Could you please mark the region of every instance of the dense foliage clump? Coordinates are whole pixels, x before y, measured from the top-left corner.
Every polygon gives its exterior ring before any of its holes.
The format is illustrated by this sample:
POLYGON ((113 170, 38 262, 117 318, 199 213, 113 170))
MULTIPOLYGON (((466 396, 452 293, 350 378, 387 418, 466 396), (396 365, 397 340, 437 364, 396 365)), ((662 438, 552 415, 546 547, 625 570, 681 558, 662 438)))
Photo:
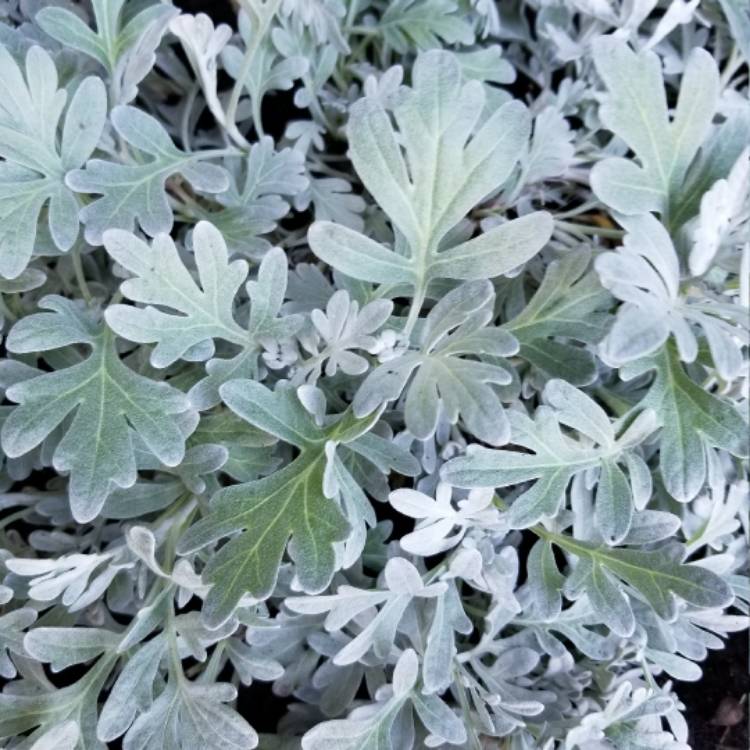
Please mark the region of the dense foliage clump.
POLYGON ((745 0, 516 0, 237 0, 231 26, 156 0, 0 1, 0 310, 2 329, 0 432, 0 740, 14 750, 292 750, 408 750, 419 747, 524 750, 678 750, 690 747, 678 682, 699 680, 707 653, 748 623, 748 306, 750 302, 750 10, 745 0), (259 708, 262 693, 278 700, 278 725, 259 708))

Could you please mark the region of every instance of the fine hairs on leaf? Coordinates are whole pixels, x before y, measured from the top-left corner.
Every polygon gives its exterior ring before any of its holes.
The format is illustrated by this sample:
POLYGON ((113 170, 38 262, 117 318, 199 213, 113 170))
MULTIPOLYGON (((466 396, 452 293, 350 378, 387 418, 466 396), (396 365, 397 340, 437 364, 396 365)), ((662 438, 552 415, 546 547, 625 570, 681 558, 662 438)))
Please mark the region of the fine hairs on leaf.
POLYGON ((717 673, 723 697, 743 692, 713 660, 750 626, 750 502, 748 400, 750 328, 750 18, 746 0, 650 0, 638 3, 468 0, 260 0, 176 3, 153 0, 0 1, 0 704, 0 746, 9 750, 483 750, 687 750, 748 745, 742 724, 706 723, 717 673), (705 705, 696 713, 688 682, 698 683, 705 705))

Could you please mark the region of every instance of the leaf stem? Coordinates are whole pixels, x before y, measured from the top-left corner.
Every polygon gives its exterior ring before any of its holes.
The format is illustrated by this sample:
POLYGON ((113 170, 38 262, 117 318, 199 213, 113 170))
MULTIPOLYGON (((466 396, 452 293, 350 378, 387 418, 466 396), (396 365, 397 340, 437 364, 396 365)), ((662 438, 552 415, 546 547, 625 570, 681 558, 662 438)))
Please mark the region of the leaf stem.
POLYGON ((347 30, 349 33, 368 37, 377 35, 378 31, 377 27, 372 27, 360 25, 352 25, 347 30))
POLYGON ((71 260, 78 286, 81 293, 88 306, 92 305, 93 299, 84 274, 82 263, 82 259, 80 251, 80 245, 77 244, 71 251, 71 260))
POLYGON ((720 77, 720 85, 721 89, 726 88, 730 82, 734 74, 743 63, 743 59, 736 44, 733 44, 732 49, 720 77))
POLYGON ((584 236, 589 235, 617 239, 624 237, 625 233, 623 230, 613 229, 578 223, 563 221, 556 219, 554 224, 559 228, 572 233, 576 233, 584 236))
POLYGON ((403 332, 406 336, 410 336, 418 318, 424 303, 426 292, 426 285, 423 281, 415 287, 415 291, 409 311, 406 323, 404 327, 403 332))
MULTIPOLYGON (((232 138, 243 148, 249 145, 236 126, 236 117, 239 101, 245 84, 245 80, 252 67, 255 56, 265 36, 271 21, 275 16, 282 0, 269 0, 266 4, 262 6, 262 13, 250 3, 245 1, 242 4, 249 15, 255 16, 257 27, 247 47, 234 85, 232 89, 226 111, 227 131, 232 138)), ((259 115, 259 104, 255 102, 253 97, 254 124, 258 135, 262 136, 262 126, 255 116, 256 107, 259 115)))
POLYGON ((5 301, 4 296, 1 292, 0 294, 0 315, 5 318, 8 322, 12 323, 16 321, 17 317, 14 313, 8 306, 5 301))
POLYGON ((181 137, 183 150, 187 152, 191 152, 191 140, 189 127, 190 123, 190 117, 197 95, 200 90, 200 84, 196 81, 186 95, 181 120, 181 137))

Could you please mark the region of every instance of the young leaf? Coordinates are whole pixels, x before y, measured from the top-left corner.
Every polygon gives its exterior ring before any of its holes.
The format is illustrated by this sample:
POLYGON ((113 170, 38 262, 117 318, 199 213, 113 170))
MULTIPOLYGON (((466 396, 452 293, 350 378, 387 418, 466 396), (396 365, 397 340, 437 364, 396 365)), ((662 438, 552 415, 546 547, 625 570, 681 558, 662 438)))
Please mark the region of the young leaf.
POLYGON ((250 97, 254 124, 259 136, 263 135, 261 119, 261 105, 264 97, 269 91, 291 89, 295 81, 305 75, 309 68, 309 61, 300 55, 282 56, 273 41, 273 36, 270 31, 275 9, 274 5, 250 4, 243 9, 238 18, 239 34, 245 47, 244 51, 230 43, 222 52, 222 62, 227 72, 242 88, 246 89, 250 97))
POLYGON ((669 235, 661 223, 651 215, 622 217, 621 222, 627 231, 623 244, 616 252, 605 252, 596 259, 595 265, 603 285, 625 303, 619 308, 614 324, 601 345, 603 360, 617 366, 654 353, 662 347, 669 337, 674 337, 682 361, 693 362, 698 354, 699 345, 693 327, 698 326, 705 335, 719 374, 727 380, 736 378, 742 366, 741 346, 738 342, 749 343, 747 316, 740 307, 721 303, 709 298, 694 303, 681 292, 679 258, 669 235))
POLYGON ((367 371, 369 363, 364 357, 351 351, 357 349, 371 351, 377 346, 377 340, 373 335, 386 321, 392 312, 393 304, 390 300, 377 299, 367 304, 360 310, 357 301, 350 301, 348 292, 340 290, 332 295, 327 304, 325 313, 319 309, 313 310, 310 316, 315 331, 300 337, 300 343, 313 356, 301 365, 295 374, 295 383, 304 378, 313 381, 319 378, 324 361, 326 376, 333 376, 339 369, 348 375, 359 375, 367 371))
POLYGON ((180 39, 184 51, 199 81, 207 105, 212 114, 219 123, 226 127, 227 123, 226 115, 217 93, 218 56, 231 38, 232 34, 231 28, 225 24, 220 24, 215 28, 210 17, 203 13, 195 15, 182 14, 171 20, 169 30, 180 39))
POLYGON ((386 701, 376 704, 366 717, 323 722, 306 733, 302 740, 302 750, 323 750, 334 747, 338 750, 399 750, 410 746, 409 734, 402 724, 396 723, 398 715, 409 702, 435 741, 458 745, 463 744, 467 738, 466 731, 460 720, 448 706, 436 695, 423 695, 416 688, 418 673, 418 659, 413 649, 407 649, 401 654, 394 670, 391 695, 386 701))
POLYGON ((706 273, 721 251, 725 249, 730 253, 741 244, 742 233, 747 231, 750 220, 750 147, 746 147, 742 152, 726 178, 719 180, 701 197, 700 214, 693 232, 694 244, 689 256, 689 267, 692 274, 697 276, 706 273))
POLYGON ((262 236, 271 232, 276 228, 276 222, 289 212, 288 200, 298 195, 308 187, 309 181, 304 173, 305 161, 301 152, 287 148, 275 152, 272 138, 267 136, 251 146, 246 160, 227 160, 226 166, 230 181, 228 189, 214 196, 215 200, 223 207, 219 210, 206 211, 200 215, 215 225, 222 233, 231 251, 242 253, 255 258, 266 252, 271 244, 262 236))
POLYGON ((394 672, 393 683, 393 695, 376 709, 370 717, 362 719, 351 719, 323 722, 306 733, 302 740, 302 750, 325 750, 334 746, 339 750, 395 750, 391 738, 395 720, 399 712, 409 699, 418 677, 418 660, 413 650, 409 649, 402 654, 394 672))
POLYGON ((490 384, 508 385, 512 376, 504 366, 482 360, 509 356, 517 351, 517 344, 511 335, 500 329, 486 326, 492 317, 493 290, 490 283, 485 280, 465 283, 445 295, 428 314, 418 341, 418 349, 410 350, 381 364, 368 375, 353 399, 354 414, 361 416, 370 413, 384 402, 399 398, 405 390, 405 424, 413 435, 422 440, 428 439, 434 432, 441 414, 452 424, 457 423, 460 417, 466 428, 480 439, 497 446, 508 439, 507 421, 499 397, 490 384))

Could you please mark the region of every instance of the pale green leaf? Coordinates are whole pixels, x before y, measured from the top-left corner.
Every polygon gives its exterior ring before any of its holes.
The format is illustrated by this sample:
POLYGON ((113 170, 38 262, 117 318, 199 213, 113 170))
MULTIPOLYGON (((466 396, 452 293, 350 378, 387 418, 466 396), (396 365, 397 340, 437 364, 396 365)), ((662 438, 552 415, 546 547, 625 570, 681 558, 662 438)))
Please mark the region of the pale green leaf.
POLYGON ((190 528, 178 546, 183 553, 199 549, 236 532, 241 531, 214 553, 202 574, 205 581, 214 584, 204 604, 203 617, 212 628, 229 618, 243 594, 249 593, 256 598, 265 598, 272 592, 284 552, 287 548, 302 587, 311 594, 321 591, 330 581, 335 569, 334 543, 346 538, 349 527, 337 504, 324 494, 324 477, 327 461, 326 446, 329 442, 345 444, 364 434, 377 419, 377 413, 357 421, 348 412, 328 427, 318 427, 293 393, 281 388, 274 392, 253 381, 233 381, 221 387, 222 400, 240 417, 255 426, 299 447, 301 451, 296 459, 279 471, 265 478, 222 489, 213 497, 209 514, 190 528))
POLYGON ((184 395, 166 383, 153 381, 134 372, 120 361, 111 333, 80 307, 60 297, 47 296, 39 304, 49 311, 26 317, 12 329, 7 341, 8 350, 19 353, 52 349, 77 341, 91 347, 91 354, 80 363, 18 383, 7 390, 7 397, 18 404, 2 425, 2 442, 5 453, 10 456, 21 456, 35 447, 71 414, 76 413, 54 451, 53 464, 59 472, 70 472, 69 495, 73 514, 80 523, 95 518, 114 486, 127 487, 134 485, 137 474, 131 434, 133 429, 158 459, 168 466, 180 464, 185 452, 185 437, 176 418, 189 412, 189 403, 184 395))
POLYGON ((52 670, 56 672, 75 664, 79 664, 90 660, 107 651, 114 651, 120 639, 116 633, 102 628, 66 627, 37 627, 28 632, 23 642, 25 649, 36 660, 49 663, 52 670))
POLYGON ((405 281, 414 286, 419 299, 431 278, 477 279, 495 276, 513 269, 537 253, 550 237, 552 227, 548 216, 542 212, 524 217, 453 249, 440 246, 445 237, 477 203, 501 186, 510 173, 530 133, 529 112, 518 102, 508 102, 479 126, 485 95, 480 81, 462 82, 459 62, 450 53, 435 51, 419 54, 413 70, 413 88, 405 90, 394 110, 398 134, 392 125, 388 113, 377 99, 366 97, 353 104, 347 130, 351 159, 362 181, 406 241, 408 257, 366 238, 321 222, 313 225, 309 238, 312 249, 322 260, 356 278, 381 282, 391 268, 391 282, 405 281))
POLYGON ((620 159, 605 160, 596 164, 591 172, 591 184, 598 197, 613 208, 628 215, 657 210, 668 223, 674 202, 682 188, 686 173, 708 133, 716 109, 719 92, 719 77, 716 64, 707 51, 695 47, 687 60, 677 105, 671 118, 668 111, 660 58, 651 51, 633 52, 624 40, 607 35, 594 41, 594 59, 597 70, 607 86, 608 95, 600 109, 600 116, 605 126, 625 141, 636 154, 640 165, 620 159))
POLYGON ((748 456, 748 424, 739 411, 727 402, 696 384, 685 371, 674 348, 668 345, 651 358, 637 362, 621 371, 623 377, 629 379, 649 370, 655 370, 655 378, 645 398, 639 403, 639 407, 654 410, 661 425, 659 462, 662 477, 668 492, 680 502, 688 502, 699 493, 706 479, 707 469, 707 447, 711 446, 723 449, 741 458, 748 456))
POLYGON ((25 57, 25 76, 6 48, 0 46, 0 64, 3 74, 0 78, 0 155, 6 160, 0 163, 0 274, 7 278, 16 278, 28 264, 36 242, 43 210, 47 206, 46 222, 54 244, 62 251, 68 251, 77 239, 79 200, 64 183, 66 171, 82 165, 96 147, 106 119, 107 99, 104 84, 94 76, 84 79, 77 88, 63 117, 67 96, 63 89, 58 89, 58 74, 51 56, 40 47, 32 47, 25 57), (63 123, 61 138, 57 136, 61 119, 63 123))
MULTIPOLYGON (((588 592, 589 587, 596 587, 595 599, 600 596, 601 606, 598 610, 612 607, 616 613, 612 618, 623 623, 627 620, 633 623, 632 614, 626 616, 619 603, 623 595, 614 581, 616 579, 626 583, 651 605, 657 615, 670 622, 676 615, 676 597, 699 608, 726 607, 734 598, 730 586, 717 574, 701 566, 682 562, 683 551, 679 545, 666 546, 654 551, 620 548, 599 547, 591 543, 577 540, 565 535, 545 533, 545 537, 562 549, 580 558, 586 565, 581 574, 576 567, 574 588, 588 592)), ((629 634, 618 631, 621 636, 629 634)))
POLYGON ((96 159, 88 161, 85 168, 70 171, 66 177, 66 184, 75 192, 101 195, 81 210, 80 217, 86 228, 85 237, 92 244, 101 244, 104 231, 115 228, 132 231, 136 223, 150 236, 172 230, 173 218, 165 190, 165 183, 169 177, 179 173, 196 189, 211 193, 218 193, 228 189, 227 173, 220 167, 201 161, 212 152, 185 153, 176 147, 164 128, 155 118, 132 106, 120 105, 111 110, 110 118, 115 130, 140 156, 135 163, 121 163, 96 159))
POLYGON ((135 277, 122 283, 122 293, 132 301, 148 304, 144 309, 126 305, 113 305, 106 312, 106 321, 116 333, 132 341, 157 344, 150 355, 154 367, 167 367, 199 343, 220 338, 241 346, 247 342, 248 336, 235 320, 233 312, 235 295, 247 276, 248 266, 244 260, 229 261, 226 245, 219 231, 207 222, 199 222, 193 233, 193 251, 200 287, 196 282, 180 256, 174 242, 168 235, 159 234, 150 246, 131 233, 115 229, 107 230, 102 237, 108 253, 135 277), (159 308, 174 309, 178 314, 168 313, 159 308))

